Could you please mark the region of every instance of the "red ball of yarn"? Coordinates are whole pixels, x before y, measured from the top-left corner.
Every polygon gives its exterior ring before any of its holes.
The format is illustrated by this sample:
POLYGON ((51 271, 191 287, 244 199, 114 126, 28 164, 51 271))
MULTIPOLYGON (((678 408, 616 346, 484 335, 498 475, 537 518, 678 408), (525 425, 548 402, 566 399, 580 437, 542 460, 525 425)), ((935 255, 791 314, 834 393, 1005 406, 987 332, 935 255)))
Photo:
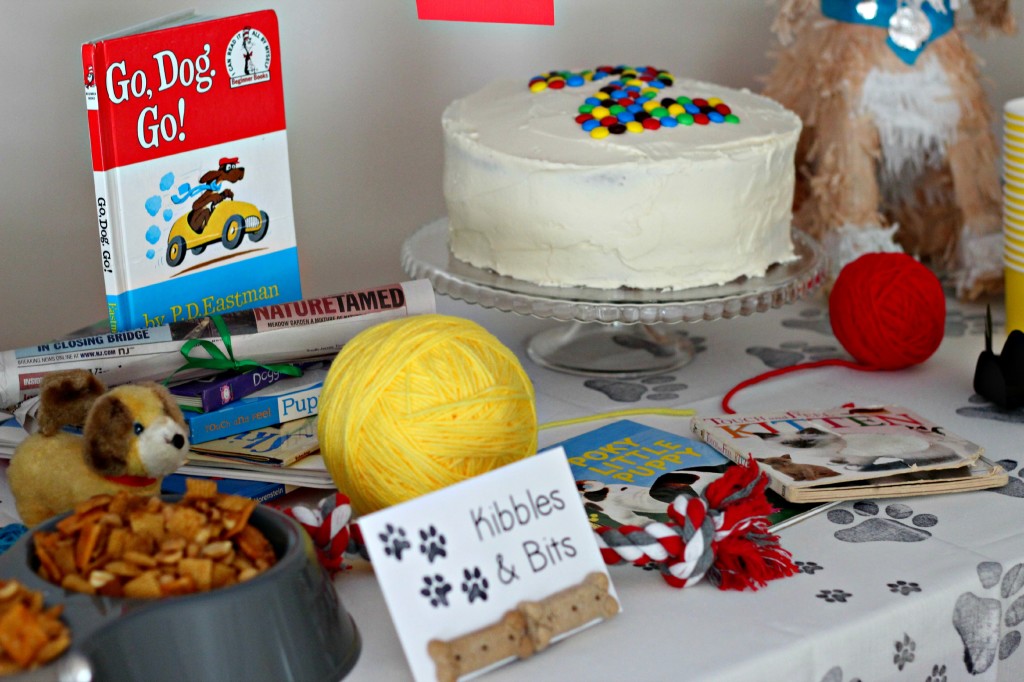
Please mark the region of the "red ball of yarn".
POLYGON ((907 254, 899 253, 869 253, 844 266, 837 278, 829 298, 829 313, 833 332, 844 348, 861 364, 878 369, 899 369, 923 362, 933 354, 942 341, 945 325, 945 296, 938 278, 926 267, 907 254))

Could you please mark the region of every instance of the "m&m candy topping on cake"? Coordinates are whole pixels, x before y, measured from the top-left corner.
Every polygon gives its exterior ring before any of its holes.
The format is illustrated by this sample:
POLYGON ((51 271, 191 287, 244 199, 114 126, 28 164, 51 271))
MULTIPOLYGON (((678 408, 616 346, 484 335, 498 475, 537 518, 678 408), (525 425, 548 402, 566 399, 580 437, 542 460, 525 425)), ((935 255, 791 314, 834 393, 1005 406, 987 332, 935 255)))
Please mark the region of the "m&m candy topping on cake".
POLYGON ((549 89, 557 90, 611 79, 596 92, 584 100, 575 119, 583 131, 598 139, 606 137, 610 134, 639 133, 672 127, 726 123, 739 123, 739 119, 727 104, 717 98, 659 97, 663 89, 672 85, 675 80, 671 73, 654 67, 600 66, 595 69, 580 72, 552 71, 530 78, 529 87, 534 94, 549 89))

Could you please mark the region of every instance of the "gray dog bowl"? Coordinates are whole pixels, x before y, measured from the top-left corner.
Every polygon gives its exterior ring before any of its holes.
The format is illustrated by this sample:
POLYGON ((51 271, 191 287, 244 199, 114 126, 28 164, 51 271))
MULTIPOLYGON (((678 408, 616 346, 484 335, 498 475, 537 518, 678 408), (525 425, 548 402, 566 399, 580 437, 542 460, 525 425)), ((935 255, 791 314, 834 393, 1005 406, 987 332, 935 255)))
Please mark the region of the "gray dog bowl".
MULTIPOLYGON (((39 577, 30 531, 0 557, 0 579, 17 579, 30 589, 43 592, 46 606, 64 604, 63 618, 72 633, 70 650, 49 666, 6 679, 19 682, 85 682, 94 681, 129 682, 222 682, 230 679, 251 682, 338 682, 354 667, 361 645, 357 627, 342 606, 325 570, 319 565, 309 537, 296 522, 279 511, 260 505, 254 511, 249 522, 266 536, 277 554, 278 562, 267 571, 243 583, 196 594, 152 600, 92 596, 66 590, 39 577)), ((41 525, 38 530, 52 530, 60 516, 41 525)))

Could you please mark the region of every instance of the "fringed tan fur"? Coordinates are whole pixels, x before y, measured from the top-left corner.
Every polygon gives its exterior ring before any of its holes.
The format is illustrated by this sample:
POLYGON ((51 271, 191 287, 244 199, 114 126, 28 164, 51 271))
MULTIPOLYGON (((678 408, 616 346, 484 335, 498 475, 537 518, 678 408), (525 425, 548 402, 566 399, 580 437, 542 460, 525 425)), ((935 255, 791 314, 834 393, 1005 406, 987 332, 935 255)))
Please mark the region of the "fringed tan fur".
MULTIPOLYGON (((886 32, 878 27, 834 21, 821 15, 820 0, 780 0, 772 29, 779 42, 774 67, 765 80, 764 93, 799 114, 805 126, 797 151, 798 176, 794 218, 796 225, 822 240, 840 228, 879 228, 900 225, 895 237, 901 247, 939 270, 964 272, 962 240, 999 233, 1001 221, 997 146, 992 130, 993 114, 983 87, 977 58, 969 48, 960 29, 956 28, 929 44, 915 66, 906 65, 886 44, 886 32), (870 74, 911 74, 931 60, 938 64, 955 102, 965 103, 945 145, 943 164, 927 163, 913 186, 891 191, 880 171, 884 149, 875 117, 863 107, 865 83, 870 74)), ((1016 28, 1008 0, 972 0, 972 12, 961 12, 960 24, 982 34, 994 30, 1011 32, 1016 28)), ((1001 268, 962 280, 959 296, 970 300, 1001 289, 1001 268)))

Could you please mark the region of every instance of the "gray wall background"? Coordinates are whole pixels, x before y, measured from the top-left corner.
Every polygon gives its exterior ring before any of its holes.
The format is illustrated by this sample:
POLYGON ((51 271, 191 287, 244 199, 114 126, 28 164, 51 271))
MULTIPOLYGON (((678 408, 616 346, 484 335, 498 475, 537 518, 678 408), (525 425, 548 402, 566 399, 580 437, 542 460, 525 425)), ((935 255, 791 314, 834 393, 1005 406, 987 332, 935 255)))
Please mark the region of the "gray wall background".
MULTIPOLYGON (((754 90, 770 67, 771 34, 768 28, 777 6, 765 0, 556 0, 555 27, 418 21, 413 0, 306 0, 254 3, 237 0, 206 0, 200 9, 204 14, 225 15, 269 7, 276 10, 280 21, 294 202, 305 296, 321 295, 403 279, 399 261, 400 245, 417 227, 443 215, 441 113, 447 103, 497 77, 527 77, 551 69, 588 67, 607 62, 655 64, 681 75, 754 90)), ((93 190, 81 80, 80 45, 86 40, 196 4, 162 0, 0 0, 0 235, 0 350, 41 342, 104 318, 105 305, 93 211, 93 190)), ((971 40, 984 61, 992 106, 1024 95, 1024 36, 971 40)), ((1019 23, 1024 25, 1024 2, 1015 5, 1019 23)))

